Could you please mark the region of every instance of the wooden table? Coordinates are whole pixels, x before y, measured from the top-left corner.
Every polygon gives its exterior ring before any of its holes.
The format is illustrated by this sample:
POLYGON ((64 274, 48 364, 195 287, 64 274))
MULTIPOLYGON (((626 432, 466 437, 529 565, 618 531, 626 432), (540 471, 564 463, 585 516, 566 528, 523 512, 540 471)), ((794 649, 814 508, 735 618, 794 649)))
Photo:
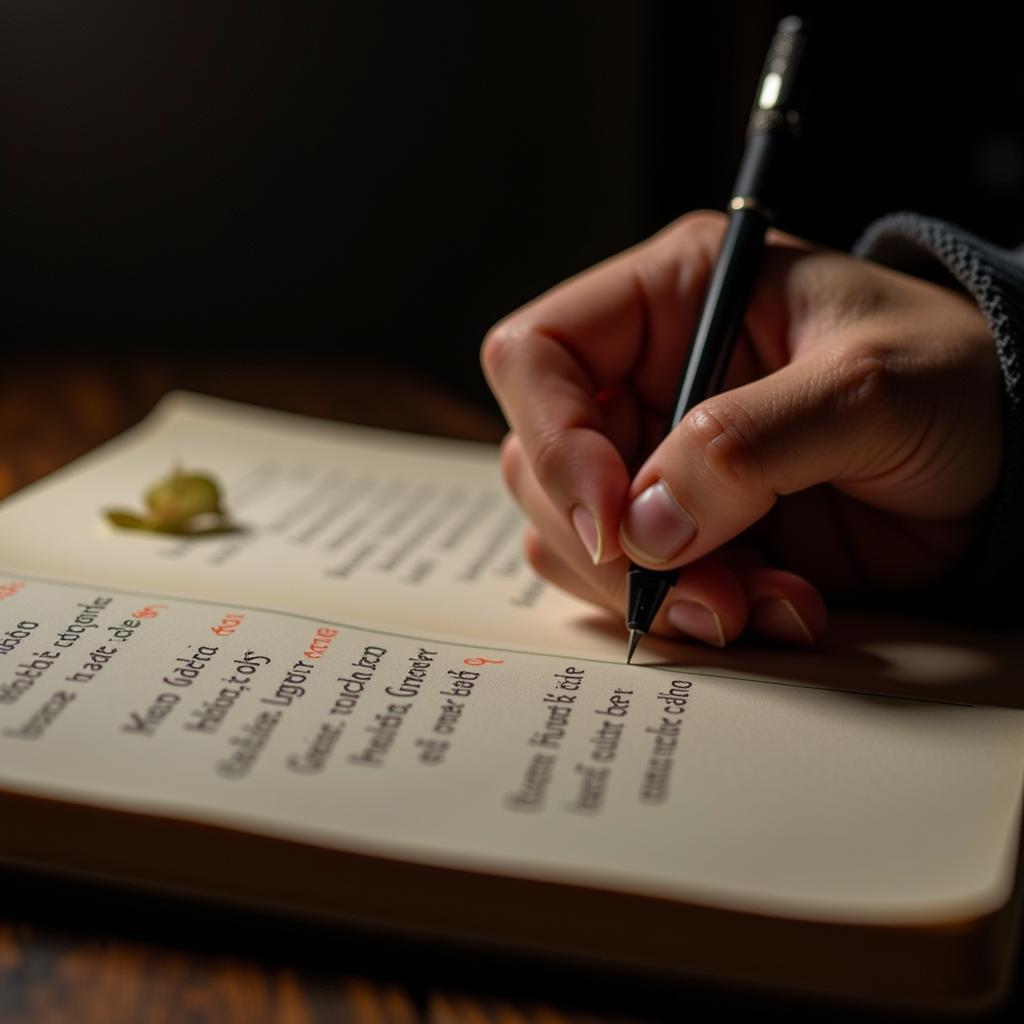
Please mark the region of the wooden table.
MULTIPOLYGON (((609 972, 439 947, 221 907, 0 869, 0 1024, 71 1022, 78 1024, 317 1024, 337 1021, 358 1024, 623 1024, 627 1021, 699 1021, 724 1015, 751 1019, 772 1011, 785 1013, 789 1022, 902 1020, 821 1007, 609 972)), ((326 366, 316 372, 284 370, 277 361, 116 360, 7 366, 0 391, 0 497, 42 476, 140 420, 166 390, 185 388, 308 414, 366 424, 482 440, 497 440, 503 432, 499 419, 471 403, 400 374, 378 369, 326 366)), ((1022 1020, 1024 985, 1019 977, 1013 998, 990 1021, 1022 1020)))

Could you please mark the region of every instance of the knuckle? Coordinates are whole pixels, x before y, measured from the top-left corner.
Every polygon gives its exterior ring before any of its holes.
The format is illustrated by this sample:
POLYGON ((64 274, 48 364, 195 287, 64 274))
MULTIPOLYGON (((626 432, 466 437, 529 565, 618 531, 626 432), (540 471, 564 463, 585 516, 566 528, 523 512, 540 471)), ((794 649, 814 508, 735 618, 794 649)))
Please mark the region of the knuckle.
POLYGON ((684 214, 665 230, 663 236, 670 240, 673 249, 677 243, 695 244, 696 249, 714 251, 719 245, 727 223, 726 215, 713 210, 696 210, 684 214))
POLYGON ((724 231, 728 219, 726 215, 717 211, 706 209, 702 209, 689 212, 678 219, 678 223, 680 230, 707 237, 716 237, 724 231))
POLYGON ((901 401, 903 388, 899 353, 893 346, 882 342, 874 341, 838 346, 832 351, 831 370, 834 388, 840 410, 846 413, 876 413, 880 410, 890 408, 901 401))
POLYGON ((759 429, 751 416, 739 403, 724 396, 716 396, 693 409, 683 420, 684 442, 698 452, 703 464, 714 479, 723 484, 732 486, 760 480, 764 475, 758 451, 759 429))
POLYGON ((513 495, 517 495, 522 465, 522 446, 514 433, 509 432, 502 442, 500 454, 500 466, 503 479, 506 487, 513 495))
POLYGON ((809 258, 797 260, 788 273, 789 283, 794 294, 800 296, 819 321, 819 329, 828 329, 834 331, 843 326, 852 326, 874 318, 890 304, 891 296, 884 280, 876 277, 876 267, 843 253, 827 251, 817 251, 809 258))
POLYGON ((481 347, 481 363, 486 375, 492 380, 501 380, 510 357, 514 353, 523 331, 515 325, 515 321, 503 320, 492 327, 485 337, 481 347))
POLYGON ((546 491, 565 474, 567 458, 567 439, 564 432, 549 429, 539 433, 534 437, 531 448, 530 459, 536 477, 546 491))

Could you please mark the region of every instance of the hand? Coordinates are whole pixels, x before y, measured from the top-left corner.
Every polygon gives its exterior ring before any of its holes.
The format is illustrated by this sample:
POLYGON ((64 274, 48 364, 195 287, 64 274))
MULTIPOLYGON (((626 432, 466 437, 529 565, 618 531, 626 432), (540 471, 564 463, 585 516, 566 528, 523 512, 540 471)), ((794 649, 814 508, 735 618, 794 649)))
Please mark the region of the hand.
POLYGON ((941 579, 961 559, 977 533, 979 518, 995 488, 1002 460, 999 369, 993 340, 975 304, 960 293, 771 231, 722 393, 695 407, 672 433, 662 439, 685 355, 727 220, 722 214, 696 213, 685 216, 652 239, 564 283, 500 322, 490 331, 481 351, 485 372, 511 426, 501 457, 507 484, 531 521, 525 541, 528 558, 540 575, 579 596, 624 615, 626 558, 652 568, 684 567, 654 624, 654 632, 725 645, 749 628, 771 638, 805 644, 819 638, 827 625, 823 593, 909 588, 941 579))

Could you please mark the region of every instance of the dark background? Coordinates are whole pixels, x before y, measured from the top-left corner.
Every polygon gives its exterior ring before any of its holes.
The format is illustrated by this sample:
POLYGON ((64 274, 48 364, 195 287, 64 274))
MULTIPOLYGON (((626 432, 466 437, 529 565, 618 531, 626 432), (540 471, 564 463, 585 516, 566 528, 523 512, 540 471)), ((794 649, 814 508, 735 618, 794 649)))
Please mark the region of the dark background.
POLYGON ((341 404, 345 365, 354 360, 400 365, 433 377, 477 403, 488 402, 475 354, 489 324, 549 285, 642 238, 686 209, 726 202, 765 48, 779 15, 795 11, 817 16, 816 69, 803 152, 781 226, 828 244, 847 247, 874 216, 903 207, 939 215, 1006 244, 1024 239, 1024 91, 1019 24, 992 4, 961 5, 942 15, 937 5, 615 2, 595 0, 490 0, 486 2, 224 2, 6 0, 0 12, 0 290, 7 357, 60 358, 63 353, 100 352, 116 358, 167 351, 236 357, 239 374, 253 356, 320 365, 338 375, 341 404))

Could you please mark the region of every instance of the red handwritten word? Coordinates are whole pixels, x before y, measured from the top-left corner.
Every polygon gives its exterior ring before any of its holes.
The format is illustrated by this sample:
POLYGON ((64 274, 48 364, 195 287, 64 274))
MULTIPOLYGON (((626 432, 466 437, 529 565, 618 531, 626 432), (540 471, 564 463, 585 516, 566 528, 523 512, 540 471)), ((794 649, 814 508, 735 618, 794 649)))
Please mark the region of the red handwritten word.
POLYGON ((159 614, 158 610, 167 608, 167 604, 155 604, 148 605, 141 609, 131 613, 132 617, 138 619, 155 619, 159 614))
POLYGON ((245 613, 227 613, 217 626, 211 627, 211 632, 218 636, 228 636, 235 632, 240 625, 245 617, 245 613))
POLYGON ((160 613, 159 609, 168 607, 166 604, 147 604, 145 607, 131 613, 132 618, 156 618, 160 613))
POLYGON ((326 627, 322 627, 317 629, 316 633, 304 655, 310 659, 320 659, 338 634, 339 630, 326 627))
POLYGON ((481 657, 464 658, 464 664, 468 666, 478 667, 489 664, 502 664, 504 663, 502 659, 489 659, 481 657))
POLYGON ((24 588, 25 583, 21 581, 15 581, 5 584, 0 584, 0 600, 3 600, 14 595, 24 588))

